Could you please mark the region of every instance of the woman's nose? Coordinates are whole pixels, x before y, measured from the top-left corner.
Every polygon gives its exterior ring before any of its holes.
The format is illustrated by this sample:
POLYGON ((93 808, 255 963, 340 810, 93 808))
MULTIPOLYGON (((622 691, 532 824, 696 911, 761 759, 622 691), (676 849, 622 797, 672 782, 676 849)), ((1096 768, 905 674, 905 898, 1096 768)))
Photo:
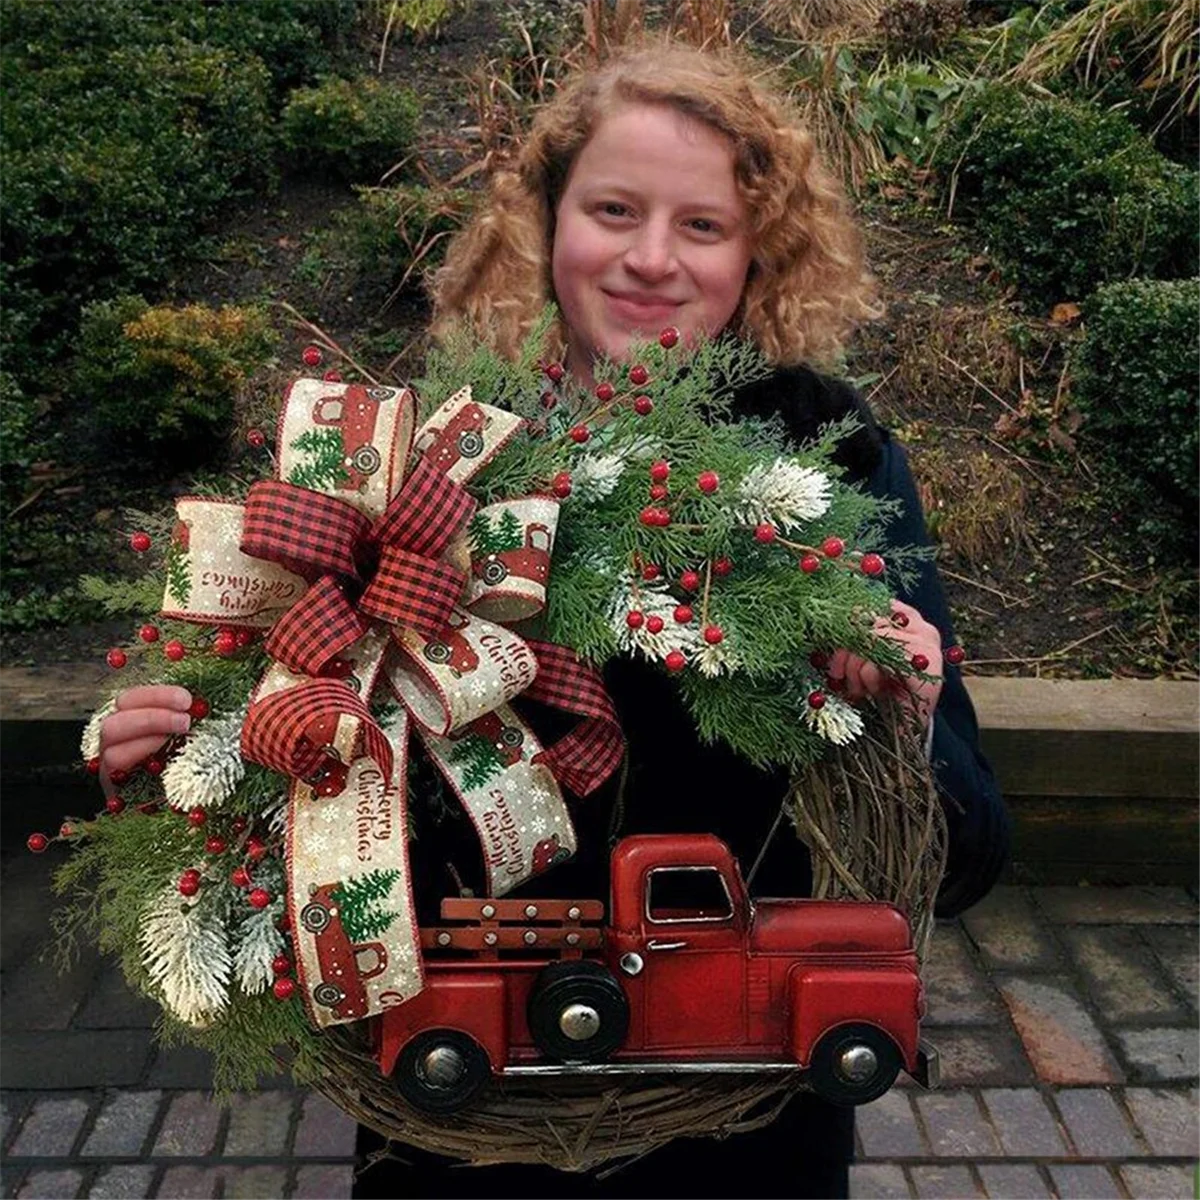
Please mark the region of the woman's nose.
POLYGON ((675 266, 675 250, 669 226, 652 221, 647 221, 638 227, 626 251, 625 262, 628 269, 640 276, 649 279, 659 279, 669 274, 675 266))

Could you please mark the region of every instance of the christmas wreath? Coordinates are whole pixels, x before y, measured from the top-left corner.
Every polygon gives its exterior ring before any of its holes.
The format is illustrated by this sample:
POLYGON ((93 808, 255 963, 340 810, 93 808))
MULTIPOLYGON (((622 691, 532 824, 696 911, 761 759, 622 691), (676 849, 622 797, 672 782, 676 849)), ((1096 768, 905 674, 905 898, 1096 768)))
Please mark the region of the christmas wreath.
MULTIPOLYGON (((558 1154, 537 1113, 525 1127, 502 1104, 473 1128, 416 1118, 372 1073, 361 1021, 420 992, 423 970, 408 868, 410 801, 435 787, 454 793, 476 826, 490 895, 504 895, 573 853, 577 843, 562 789, 586 796, 620 767, 624 740, 598 670, 614 655, 642 656, 672 675, 703 739, 722 740, 753 763, 788 767, 797 781, 786 810, 813 851, 820 893, 899 901, 923 935, 945 852, 942 819, 916 731, 898 706, 850 705, 824 685, 823 654, 843 646, 898 674, 925 669, 872 627, 891 608, 887 581, 911 571, 921 551, 882 545, 891 506, 844 482, 831 456, 853 423, 835 424, 798 449, 774 420, 731 419, 731 394, 770 369, 754 349, 726 338, 683 349, 673 329, 635 350, 628 364, 602 363, 591 391, 539 357, 553 314, 547 313, 512 363, 463 336, 433 353, 415 390, 341 379, 337 371, 295 381, 280 407, 273 456, 259 430, 247 438, 269 469, 240 495, 182 497, 171 520, 140 514, 129 544, 147 566, 136 579, 86 581, 113 613, 160 614, 107 656, 120 690, 135 682, 173 682, 192 692, 192 730, 123 778, 97 817, 67 819, 58 834, 77 850, 55 880, 70 902, 57 918, 65 945, 84 933, 120 956, 130 983, 162 1004, 161 1034, 212 1050, 219 1090, 250 1087, 283 1046, 298 1080, 319 1085, 357 1116, 397 1136, 478 1160, 531 1159, 586 1166, 630 1145, 628 1130, 609 1145, 593 1091, 578 1114, 592 1147, 558 1154), (320 934, 335 911, 350 942, 380 947, 353 985, 330 978, 320 934), (518 711, 523 697, 556 706, 576 719, 566 736, 545 747, 518 711)), ((673 1124, 659 1113, 653 1138, 726 1126, 780 1086, 710 1087, 679 1088, 673 1124)), ((86 726, 82 757, 94 773, 108 701, 86 726)), ((323 351, 311 345, 304 363, 319 367, 323 351)))

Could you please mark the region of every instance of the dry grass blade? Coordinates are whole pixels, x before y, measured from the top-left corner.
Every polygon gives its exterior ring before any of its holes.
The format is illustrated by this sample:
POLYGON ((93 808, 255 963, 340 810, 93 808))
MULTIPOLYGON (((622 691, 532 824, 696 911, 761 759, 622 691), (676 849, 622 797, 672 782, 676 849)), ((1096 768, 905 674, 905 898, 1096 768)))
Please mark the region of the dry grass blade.
POLYGON ((871 33, 876 27, 884 7, 883 0, 765 0, 760 9, 760 18, 767 27, 779 33, 804 41, 815 40, 841 42, 862 37, 871 33))

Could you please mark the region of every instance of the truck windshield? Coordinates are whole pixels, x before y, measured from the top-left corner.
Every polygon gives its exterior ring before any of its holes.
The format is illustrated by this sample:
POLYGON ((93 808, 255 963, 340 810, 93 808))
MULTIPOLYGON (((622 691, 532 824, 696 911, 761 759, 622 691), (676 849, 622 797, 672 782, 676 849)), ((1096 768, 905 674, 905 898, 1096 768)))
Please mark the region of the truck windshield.
POLYGON ((656 922, 698 921, 718 921, 730 919, 734 913, 724 880, 717 869, 707 868, 658 868, 650 872, 647 895, 647 915, 649 920, 656 922))

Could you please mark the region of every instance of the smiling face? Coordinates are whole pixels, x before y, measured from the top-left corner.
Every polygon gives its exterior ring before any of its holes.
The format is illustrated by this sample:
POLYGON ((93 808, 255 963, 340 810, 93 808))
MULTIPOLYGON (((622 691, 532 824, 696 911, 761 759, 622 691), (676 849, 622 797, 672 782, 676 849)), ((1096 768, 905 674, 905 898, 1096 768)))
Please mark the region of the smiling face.
POLYGON ((752 257, 745 208, 735 183, 733 146, 722 133, 664 104, 626 103, 602 119, 573 164, 557 208, 552 260, 554 290, 568 328, 568 365, 579 380, 590 382, 592 365, 598 354, 623 359, 632 340, 653 338, 668 325, 685 335, 715 335, 727 325, 739 304, 752 257))

